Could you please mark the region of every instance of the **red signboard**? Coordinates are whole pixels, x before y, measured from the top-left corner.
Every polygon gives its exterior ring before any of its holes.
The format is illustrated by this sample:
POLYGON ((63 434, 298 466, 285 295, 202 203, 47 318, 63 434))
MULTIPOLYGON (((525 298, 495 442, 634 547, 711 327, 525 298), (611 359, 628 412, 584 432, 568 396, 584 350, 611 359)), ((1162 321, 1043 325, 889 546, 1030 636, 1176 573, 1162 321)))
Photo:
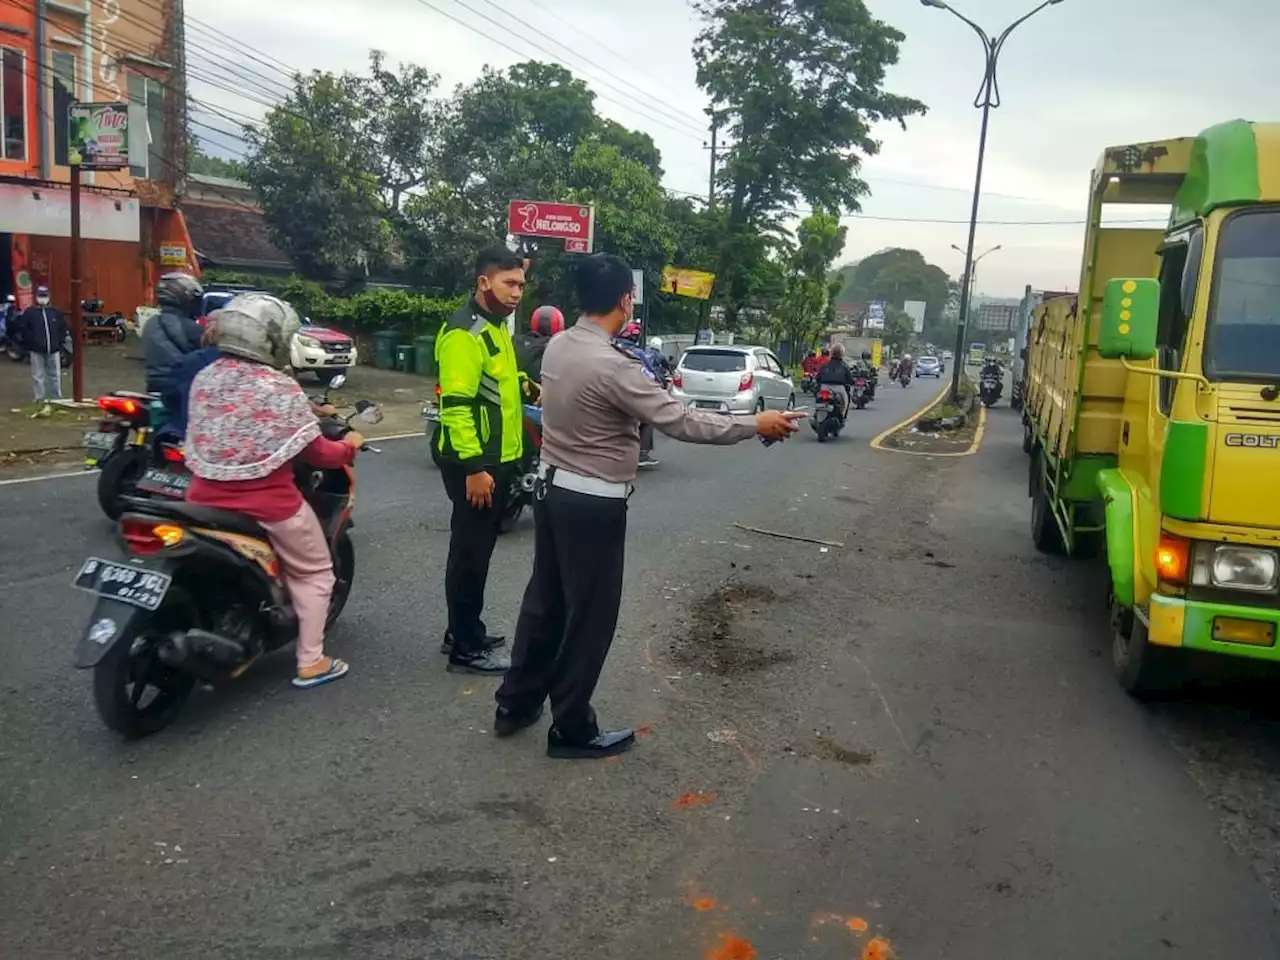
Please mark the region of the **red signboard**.
POLYGON ((593 251, 594 229, 594 210, 593 206, 549 202, 514 200, 509 204, 509 219, 508 230, 512 235, 563 240, 565 252, 589 254, 593 251))

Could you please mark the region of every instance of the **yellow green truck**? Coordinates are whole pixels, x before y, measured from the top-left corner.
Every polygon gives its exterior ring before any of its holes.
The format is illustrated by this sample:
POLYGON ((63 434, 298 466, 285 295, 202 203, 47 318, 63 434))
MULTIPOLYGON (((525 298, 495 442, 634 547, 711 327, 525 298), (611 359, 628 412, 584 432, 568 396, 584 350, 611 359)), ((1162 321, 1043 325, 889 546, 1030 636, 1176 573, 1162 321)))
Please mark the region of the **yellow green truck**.
POLYGON ((1030 455, 1031 528, 1037 549, 1079 556, 1105 554, 1110 573, 1114 668, 1120 683, 1134 695, 1150 694, 1186 680, 1205 654, 1279 662, 1280 598, 1280 125, 1227 121, 1192 137, 1109 148, 1093 171, 1079 294, 1047 301, 1034 312, 1028 334, 1024 447, 1030 455), (1146 229, 1113 208, 1133 204, 1171 207, 1167 228, 1146 229))

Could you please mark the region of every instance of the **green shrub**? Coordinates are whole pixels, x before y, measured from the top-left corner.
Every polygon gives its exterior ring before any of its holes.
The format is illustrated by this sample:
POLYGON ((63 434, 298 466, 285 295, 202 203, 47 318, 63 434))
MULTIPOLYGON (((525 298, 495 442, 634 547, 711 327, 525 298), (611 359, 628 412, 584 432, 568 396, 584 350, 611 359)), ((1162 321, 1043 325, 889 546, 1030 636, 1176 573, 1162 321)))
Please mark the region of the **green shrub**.
POLYGON ((434 334, 450 315, 464 303, 467 298, 440 299, 404 290, 388 289, 372 289, 347 297, 330 296, 319 283, 292 275, 283 277, 210 270, 203 275, 207 283, 228 283, 255 286, 290 302, 300 314, 315 323, 331 326, 353 334, 366 335, 384 329, 396 330, 407 335, 434 334))

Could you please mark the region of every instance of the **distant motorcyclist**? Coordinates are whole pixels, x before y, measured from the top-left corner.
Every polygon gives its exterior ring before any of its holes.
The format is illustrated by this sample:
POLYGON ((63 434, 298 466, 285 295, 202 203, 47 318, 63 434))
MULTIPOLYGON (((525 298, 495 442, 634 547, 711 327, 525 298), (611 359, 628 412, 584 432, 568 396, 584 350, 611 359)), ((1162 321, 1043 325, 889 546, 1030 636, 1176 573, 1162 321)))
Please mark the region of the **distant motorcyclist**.
POLYGON ((801 366, 803 376, 808 377, 815 377, 825 363, 829 351, 824 350, 822 357, 815 351, 810 353, 803 358, 801 366))
MULTIPOLYGON (((663 342, 661 338, 654 336, 647 341, 647 347, 644 352, 647 359, 647 367, 655 373, 663 385, 669 384, 672 378, 671 364, 663 352, 663 342)), ((658 465, 659 461, 652 455, 655 432, 652 424, 645 423, 640 426, 640 441, 641 447, 638 463, 638 467, 649 467, 658 465)))
POLYGON ((904 376, 911 377, 914 372, 914 362, 911 355, 907 353, 901 359, 898 370, 899 376, 904 376))
POLYGON ((878 370, 872 362, 872 355, 870 351, 864 350, 859 357, 852 365, 855 375, 863 376, 867 381, 867 391, 869 399, 874 399, 876 387, 878 382, 878 370))
POLYGON ((1003 367, 997 358, 991 355, 984 357, 980 373, 980 376, 992 375, 1001 378, 1003 377, 1003 367))
POLYGON ((156 298, 162 310, 146 323, 142 336, 146 371, 146 390, 164 395, 171 392, 172 372, 175 364, 185 356, 201 348, 203 329, 196 319, 199 315, 205 289, 194 276, 180 271, 163 275, 157 283, 156 298))
POLYGON ((818 384, 822 386, 843 388, 836 395, 841 398, 841 416, 845 415, 849 408, 851 397, 850 390, 855 382, 854 373, 844 361, 845 351, 843 344, 836 344, 831 348, 829 358, 817 375, 818 384))

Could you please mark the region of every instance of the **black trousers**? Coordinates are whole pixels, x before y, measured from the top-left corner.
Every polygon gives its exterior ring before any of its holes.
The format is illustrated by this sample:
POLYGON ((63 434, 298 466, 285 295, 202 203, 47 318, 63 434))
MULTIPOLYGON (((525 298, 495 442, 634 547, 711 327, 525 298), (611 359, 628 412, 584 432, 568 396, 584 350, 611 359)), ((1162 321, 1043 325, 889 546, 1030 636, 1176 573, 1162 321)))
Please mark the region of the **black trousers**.
POLYGON ((454 655, 463 657, 479 652, 486 630, 482 617, 488 571, 510 485, 507 468, 489 471, 496 481, 491 506, 485 509, 474 509, 466 499, 466 472, 455 465, 440 463, 440 470, 446 491, 452 503, 451 531, 445 575, 445 589, 449 630, 454 639, 454 655))
POLYGON ((499 705, 517 713, 530 713, 550 697, 555 726, 564 737, 577 741, 588 741, 599 732, 590 702, 614 636, 623 586, 627 500, 588 496, 556 487, 547 487, 545 499, 535 500, 535 554, 533 571, 521 606, 512 653, 512 665, 496 695, 499 705))
POLYGON ((641 455, 647 454, 651 454, 654 446, 654 440, 655 432, 652 424, 645 423, 640 425, 640 447, 641 455))

